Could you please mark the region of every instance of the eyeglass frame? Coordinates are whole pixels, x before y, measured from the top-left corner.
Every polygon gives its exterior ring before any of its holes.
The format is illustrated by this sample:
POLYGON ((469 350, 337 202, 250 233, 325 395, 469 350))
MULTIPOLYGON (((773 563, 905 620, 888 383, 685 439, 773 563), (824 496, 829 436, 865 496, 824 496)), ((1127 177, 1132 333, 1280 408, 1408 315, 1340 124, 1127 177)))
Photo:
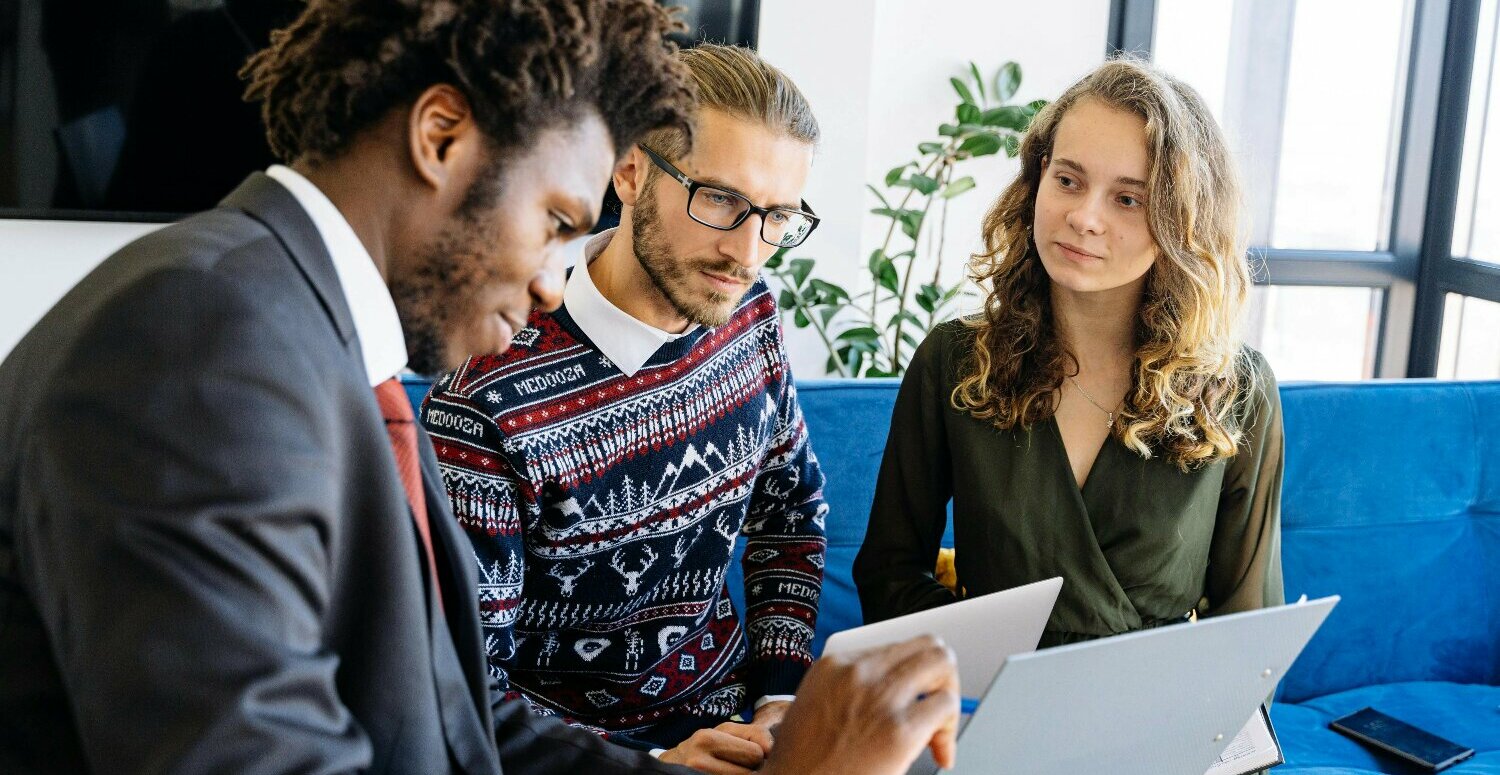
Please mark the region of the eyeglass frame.
POLYGON ((788 249, 800 246, 815 230, 822 220, 811 209, 805 199, 800 201, 800 209, 781 207, 758 207, 742 194, 717 185, 700 182, 688 176, 657 153, 643 145, 637 145, 655 165, 686 188, 688 193, 685 211, 694 222, 719 231, 733 231, 743 224, 751 214, 761 215, 762 225, 758 235, 763 242, 779 249, 788 249), (718 226, 704 221, 692 214, 691 205, 696 192, 702 188, 708 188, 734 196, 744 201, 747 208, 730 226, 718 226), (792 245, 781 245, 766 239, 764 232, 767 216, 773 211, 792 212, 808 218, 811 223, 807 231, 798 242, 792 245))

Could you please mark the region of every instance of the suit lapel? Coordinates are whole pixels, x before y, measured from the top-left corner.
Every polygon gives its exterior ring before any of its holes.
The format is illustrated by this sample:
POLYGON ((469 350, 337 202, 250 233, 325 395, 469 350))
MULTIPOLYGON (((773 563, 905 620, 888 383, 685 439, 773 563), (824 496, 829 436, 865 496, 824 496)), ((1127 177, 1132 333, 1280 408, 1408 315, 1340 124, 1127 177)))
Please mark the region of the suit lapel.
POLYGON ((347 345, 356 339, 356 332, 349 307, 327 246, 310 217, 290 192, 278 182, 263 173, 257 172, 252 174, 221 202, 220 206, 240 210, 264 224, 281 243, 315 293, 342 341, 347 345))
POLYGON ((450 503, 428 434, 418 421, 418 444, 434 554, 442 591, 442 616, 432 616, 434 670, 442 703, 445 732, 455 759, 469 772, 493 772, 499 768, 498 755, 492 743, 493 733, 486 657, 478 618, 477 583, 473 550, 452 515, 450 503))

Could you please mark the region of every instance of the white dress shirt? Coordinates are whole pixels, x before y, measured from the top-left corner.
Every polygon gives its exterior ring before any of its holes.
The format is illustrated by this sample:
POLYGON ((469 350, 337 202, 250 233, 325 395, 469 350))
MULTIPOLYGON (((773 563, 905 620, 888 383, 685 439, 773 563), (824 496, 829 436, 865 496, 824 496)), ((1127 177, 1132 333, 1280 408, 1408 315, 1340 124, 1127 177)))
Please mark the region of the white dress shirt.
POLYGON ((399 317, 388 287, 375 266, 372 258, 346 219, 322 191, 304 176, 286 166, 274 165, 265 173, 286 188, 307 213, 324 242, 335 268, 361 347, 366 373, 372 387, 392 378, 407 365, 408 355, 399 317))
POLYGON ((600 292, 589 275, 589 264, 601 254, 614 236, 616 229, 609 229, 591 238, 585 246, 583 258, 573 269, 565 286, 564 305, 568 314, 602 353, 626 376, 633 376, 664 345, 692 333, 698 326, 692 325, 682 332, 675 334, 650 326, 618 308, 600 292))

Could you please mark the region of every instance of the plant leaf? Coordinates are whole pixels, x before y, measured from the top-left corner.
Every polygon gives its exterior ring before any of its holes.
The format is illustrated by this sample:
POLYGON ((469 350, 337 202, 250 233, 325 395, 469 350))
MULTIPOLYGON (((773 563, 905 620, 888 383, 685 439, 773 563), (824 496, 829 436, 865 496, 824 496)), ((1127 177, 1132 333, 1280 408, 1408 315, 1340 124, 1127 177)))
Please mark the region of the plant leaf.
POLYGON ((941 291, 937 286, 930 284, 923 284, 916 295, 915 299, 918 305, 925 311, 929 313, 934 312, 936 302, 941 295, 941 291))
POLYGON ((1001 103, 1009 101, 1015 94, 1021 84, 1022 76, 1021 66, 1017 62, 1011 61, 1004 64, 996 74, 995 83, 995 89, 996 101, 1001 103))
POLYGON ((937 190, 940 184, 937 179, 925 175, 917 174, 913 174, 910 179, 913 188, 922 194, 930 196, 937 190))
POLYGON ((934 142, 923 142, 918 145, 919 152, 925 155, 939 153, 943 151, 946 146, 942 143, 934 142))
POLYGON ((900 220, 903 233, 909 238, 915 241, 922 226, 923 212, 915 210, 902 210, 900 220))
POLYGON ((1014 158, 1018 155, 1020 148, 1020 139, 1018 135, 1006 135, 1004 139, 1004 149, 1008 157, 1014 158))
POLYGON ((959 128, 955 125, 946 123, 939 126, 939 135, 947 137, 952 137, 956 136, 960 133, 959 128))
POLYGON ((970 72, 974 78, 974 82, 979 91, 981 101, 987 101, 987 96, 984 84, 984 80, 976 64, 972 60, 969 64, 970 72))
POLYGON ((889 203, 879 190, 872 186, 873 185, 866 184, 866 188, 870 190, 885 207, 889 208, 889 203))
POLYGON ((977 104, 970 89, 958 78, 950 78, 950 82, 957 93, 964 103, 975 105, 977 104))
POLYGON ((886 326, 887 330, 894 329, 897 325, 903 321, 912 325, 917 326, 920 331, 923 327, 921 322, 914 313, 908 310, 903 310, 891 316, 886 326))
POLYGON ((884 179, 885 184, 888 188, 893 185, 900 179, 910 163, 892 168, 886 175, 884 179))
POLYGON ((872 327, 863 326, 846 330, 842 332, 836 337, 836 341, 844 341, 853 343, 864 342, 871 342, 879 337, 879 332, 872 327))
POLYGON ((1002 148, 1002 142, 999 137, 993 134, 980 134, 969 138, 962 143, 959 149, 960 153, 967 153, 974 157, 989 155, 996 153, 1002 148))
POLYGON ((797 328, 805 328, 809 326, 810 322, 802 308, 798 308, 795 312, 794 317, 794 323, 797 328))
POLYGON ((972 176, 966 176, 950 183, 944 190, 941 195, 943 199, 950 199, 974 188, 976 184, 972 176))
POLYGON ((797 298, 790 289, 783 289, 780 294, 778 300, 778 305, 781 310, 789 310, 796 306, 797 298))
POLYGON ((879 270, 876 274, 876 280, 878 284, 893 294, 899 293, 899 277, 893 263, 886 261, 880 266, 879 270))
POLYGON ((791 260, 789 267, 789 271, 794 281, 794 287, 801 288, 814 267, 816 260, 805 258, 800 258, 791 260))
POLYGON ((789 248, 780 248, 768 259, 764 266, 768 269, 774 270, 780 267, 784 257, 789 248))
POLYGON ((843 287, 821 279, 813 278, 810 285, 820 296, 818 304, 835 304, 842 300, 846 301, 850 298, 848 293, 843 287))
POLYGON ((964 103, 958 106, 956 110, 956 115, 960 124, 976 124, 980 122, 982 114, 981 109, 972 104, 964 103))
POLYGON ((980 117, 980 122, 986 126, 1007 128, 1019 132, 1024 132, 1027 128, 1035 113, 1022 106, 1007 105, 983 111, 980 117))
POLYGON ((865 360, 865 355, 862 351, 851 348, 847 353, 846 359, 850 376, 859 376, 865 360))

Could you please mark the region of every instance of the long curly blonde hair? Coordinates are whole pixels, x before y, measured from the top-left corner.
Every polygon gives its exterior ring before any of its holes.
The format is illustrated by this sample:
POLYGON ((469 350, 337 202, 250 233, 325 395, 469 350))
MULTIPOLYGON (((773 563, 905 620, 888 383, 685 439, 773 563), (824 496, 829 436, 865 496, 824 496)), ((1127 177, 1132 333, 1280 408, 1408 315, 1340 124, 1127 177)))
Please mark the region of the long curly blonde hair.
POLYGON ((1061 118, 1081 100, 1092 99, 1144 118, 1148 156, 1147 223, 1159 252, 1146 280, 1137 326, 1133 386, 1111 433, 1144 458, 1162 454, 1184 471, 1234 455, 1241 438, 1237 410, 1255 378, 1254 366, 1238 339, 1238 322, 1251 282, 1243 237, 1242 202, 1236 171, 1221 130, 1195 90, 1137 59, 1122 57, 1104 63, 1037 114, 1020 146, 1021 171, 988 212, 983 223, 985 250, 972 259, 971 277, 988 291, 983 311, 965 320, 975 336, 951 399, 955 407, 1002 429, 1027 428, 1053 415, 1063 379, 1077 372, 1077 360, 1058 335, 1051 307, 1050 282, 1031 237, 1037 193, 1061 118))

